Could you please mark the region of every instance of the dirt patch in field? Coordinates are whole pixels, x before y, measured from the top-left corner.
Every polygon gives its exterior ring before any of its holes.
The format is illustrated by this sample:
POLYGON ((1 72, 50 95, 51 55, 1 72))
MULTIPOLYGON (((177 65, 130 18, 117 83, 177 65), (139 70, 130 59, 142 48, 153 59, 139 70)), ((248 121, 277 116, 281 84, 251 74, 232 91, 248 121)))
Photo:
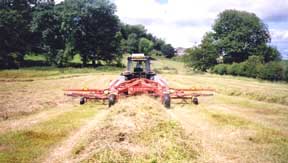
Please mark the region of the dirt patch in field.
POLYGON ((5 150, 9 148, 8 147, 4 145, 0 144, 0 152, 5 150))

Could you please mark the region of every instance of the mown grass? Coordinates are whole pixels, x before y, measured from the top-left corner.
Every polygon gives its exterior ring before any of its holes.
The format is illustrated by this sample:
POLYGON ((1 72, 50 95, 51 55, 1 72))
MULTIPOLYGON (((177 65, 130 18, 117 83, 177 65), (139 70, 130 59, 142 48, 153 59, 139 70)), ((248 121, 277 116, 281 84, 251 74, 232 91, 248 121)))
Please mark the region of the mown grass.
POLYGON ((156 73, 163 74, 184 74, 189 73, 189 69, 185 67, 184 62, 181 62, 167 59, 163 57, 157 57, 155 61, 154 59, 152 62, 152 70, 156 72, 156 73))
POLYGON ((241 79, 230 77, 226 77, 215 75, 205 74, 199 75, 201 74, 187 75, 170 75, 167 74, 163 75, 169 82, 169 86, 179 88, 203 87, 207 87, 214 88, 216 91, 218 93, 231 96, 241 96, 247 98, 253 99, 259 101, 263 101, 273 103, 288 105, 288 84, 284 83, 260 81, 255 79, 249 79, 247 78, 241 79))
POLYGON ((244 138, 253 144, 250 145, 262 145, 260 146, 266 147, 264 155, 268 157, 276 162, 280 162, 282 163, 287 162, 288 158, 288 136, 286 132, 282 132, 281 130, 277 130, 273 128, 270 128, 254 122, 245 119, 237 116, 225 113, 218 112, 212 111, 204 110, 202 111, 208 118, 208 119, 216 124, 220 127, 224 127, 231 126, 236 128, 249 130, 256 131, 254 132, 256 133, 251 136, 247 136, 244 138))
POLYGON ((208 113, 208 114, 212 120, 216 121, 219 125, 229 125, 237 127, 247 127, 249 125, 249 121, 248 121, 236 116, 234 116, 227 114, 211 113, 212 112, 208 113))
POLYGON ((79 127, 84 123, 87 118, 91 117, 96 114, 98 109, 89 105, 84 105, 86 106, 76 108, 72 111, 64 113, 47 121, 41 123, 30 128, 18 131, 12 131, 4 134, 0 136, 0 162, 6 162, 10 163, 15 162, 38 162, 41 156, 45 155, 45 152, 49 151, 49 148, 58 143, 70 134, 70 132, 79 127))
POLYGON ((75 68, 69 67, 65 68, 45 67, 38 67, 26 68, 15 70, 1 70, 0 73, 0 78, 24 78, 43 77, 47 77, 63 75, 76 74, 96 73, 107 73, 111 72, 116 73, 120 73, 120 70, 121 72, 123 68, 111 66, 98 66, 100 67, 92 68, 75 68))
POLYGON ((198 153, 195 149, 196 146, 194 140, 190 137, 186 136, 183 130, 179 124, 174 121, 164 121, 148 129, 134 135, 130 138, 129 143, 136 144, 141 147, 145 147, 142 155, 134 155, 130 152, 123 150, 115 150, 107 148, 93 155, 90 159, 83 161, 84 162, 112 162, 116 163, 121 162, 126 162, 124 163, 133 162, 161 163, 163 162, 167 163, 188 162, 192 162, 196 160, 198 153))
MULTIPOLYGON (((172 121, 160 122, 157 126, 156 126, 135 135, 134 141, 149 147, 151 152, 147 158, 155 158, 151 160, 146 160, 148 162, 152 161, 155 162, 183 162, 187 161, 188 162, 196 159, 199 153, 195 149, 196 145, 192 138, 186 135, 185 135, 184 131, 178 122, 172 121)), ((139 160, 142 161, 144 162, 145 160, 139 160)))

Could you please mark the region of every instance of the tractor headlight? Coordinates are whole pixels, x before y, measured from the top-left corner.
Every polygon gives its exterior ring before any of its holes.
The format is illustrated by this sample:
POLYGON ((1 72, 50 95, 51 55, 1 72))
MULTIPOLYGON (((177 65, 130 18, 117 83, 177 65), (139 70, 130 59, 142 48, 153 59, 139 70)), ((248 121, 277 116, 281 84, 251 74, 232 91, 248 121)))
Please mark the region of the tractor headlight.
POLYGON ((168 93, 174 93, 176 91, 172 89, 168 91, 170 92, 168 93))
POLYGON ((89 89, 87 87, 83 87, 82 90, 87 91, 89 89))
POLYGON ((109 94, 109 92, 110 91, 106 90, 104 92, 105 95, 109 94))

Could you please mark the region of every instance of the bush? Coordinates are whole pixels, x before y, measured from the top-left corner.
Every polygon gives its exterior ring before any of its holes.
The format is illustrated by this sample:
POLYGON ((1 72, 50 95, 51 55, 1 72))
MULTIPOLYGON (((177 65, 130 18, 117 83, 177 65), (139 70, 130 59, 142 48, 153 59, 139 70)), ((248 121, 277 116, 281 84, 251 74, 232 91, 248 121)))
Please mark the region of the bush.
POLYGON ((227 74, 233 75, 236 76, 241 75, 241 73, 243 70, 242 71, 243 67, 242 64, 238 63, 233 63, 232 65, 228 65, 227 68, 227 74))
POLYGON ((160 51, 154 49, 150 52, 151 56, 163 56, 163 53, 160 51))
POLYGON ((278 80, 284 80, 284 73, 288 73, 286 72, 284 72, 284 68, 283 67, 280 63, 281 62, 277 62, 273 61, 274 62, 270 62, 266 64, 265 64, 259 73, 259 77, 262 79, 271 80, 273 81, 278 80))
POLYGON ((212 72, 222 75, 227 74, 227 66, 229 65, 225 64, 219 64, 215 66, 214 65, 212 72))
POLYGON ((275 61, 264 64, 260 61, 262 60, 257 60, 257 57, 252 57, 254 58, 250 58, 246 61, 241 63, 234 63, 230 65, 228 64, 219 64, 213 67, 212 72, 218 74, 222 75, 225 74, 237 76, 242 76, 258 78, 273 81, 284 80, 288 81, 288 67, 285 69, 283 65, 279 62, 275 61))
POLYGON ((252 77, 256 78, 258 73, 259 73, 257 69, 258 66, 260 68, 263 64, 264 60, 262 56, 251 56, 244 62, 241 63, 244 64, 244 75, 248 77, 252 77))

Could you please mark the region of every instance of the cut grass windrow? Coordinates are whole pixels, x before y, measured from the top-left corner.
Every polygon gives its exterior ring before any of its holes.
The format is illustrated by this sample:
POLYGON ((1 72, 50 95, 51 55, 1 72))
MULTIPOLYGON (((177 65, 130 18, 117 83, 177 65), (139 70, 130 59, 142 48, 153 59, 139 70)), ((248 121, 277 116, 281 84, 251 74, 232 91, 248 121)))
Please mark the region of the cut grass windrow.
POLYGON ((75 162, 100 162, 123 163, 147 162, 160 163, 195 162, 198 156, 198 143, 191 135, 187 135, 182 127, 176 122, 170 119, 164 107, 157 101, 145 96, 140 96, 122 100, 110 109, 111 110, 103 124, 99 126, 99 128, 92 132, 90 138, 82 141, 73 151, 74 151, 75 162))
POLYGON ((52 146, 61 141, 66 137, 74 130, 78 128, 89 118, 96 114, 99 107, 98 108, 89 104, 84 106, 78 107, 73 110, 69 112, 66 112, 54 118, 39 124, 27 129, 18 131, 13 131, 0 135, 0 162, 35 162, 41 158, 52 146))

